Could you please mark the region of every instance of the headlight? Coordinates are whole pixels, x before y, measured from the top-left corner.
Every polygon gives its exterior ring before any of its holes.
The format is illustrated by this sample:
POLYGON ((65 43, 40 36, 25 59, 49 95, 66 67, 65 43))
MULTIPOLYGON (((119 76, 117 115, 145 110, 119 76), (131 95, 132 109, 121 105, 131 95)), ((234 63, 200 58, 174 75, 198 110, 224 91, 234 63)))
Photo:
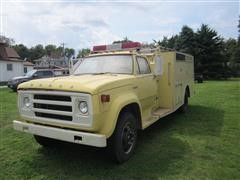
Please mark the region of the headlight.
POLYGON ((28 107, 26 108, 30 107, 31 104, 30 101, 29 97, 24 97, 23 102, 25 107, 28 107))
POLYGON ((79 104, 78 109, 79 107, 79 109, 82 114, 86 114, 88 111, 88 106, 86 101, 80 101, 79 104))

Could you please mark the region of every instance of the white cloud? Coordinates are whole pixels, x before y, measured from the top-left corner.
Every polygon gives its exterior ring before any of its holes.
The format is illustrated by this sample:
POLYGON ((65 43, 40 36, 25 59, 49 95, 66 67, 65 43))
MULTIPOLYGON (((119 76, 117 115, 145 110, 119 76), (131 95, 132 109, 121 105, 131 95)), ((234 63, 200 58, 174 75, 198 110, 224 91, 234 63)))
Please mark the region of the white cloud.
POLYGON ((238 7, 233 3, 169 3, 165 2, 157 3, 90 3, 70 2, 72 3, 62 2, 54 3, 53 1, 41 3, 17 3, 4 1, 3 15, 3 22, 2 26, 4 31, 4 35, 15 39, 16 43, 22 43, 31 46, 38 44, 47 44, 52 43, 58 45, 64 41, 68 47, 79 48, 90 47, 95 44, 105 44, 126 37, 140 42, 145 41, 151 42, 154 39, 160 39, 164 36, 170 36, 178 33, 183 25, 187 25, 191 27, 195 30, 203 23, 209 24, 225 37, 236 37, 237 31, 236 27, 238 16, 238 7))
POLYGON ((112 33, 108 26, 107 19, 109 11, 105 11, 100 9, 96 6, 94 7, 69 4, 55 3, 36 3, 32 4, 26 3, 7 3, 6 6, 7 25, 5 33, 17 40, 17 43, 24 43, 28 44, 33 45, 40 43, 46 44, 51 43, 60 44, 58 43, 65 42, 72 46, 79 48, 83 47, 90 46, 94 43, 103 43, 107 42, 111 43, 113 39, 118 39, 119 37, 112 33), (83 42, 81 44, 77 42, 83 42))
MULTIPOLYGON (((238 23, 236 20, 236 18, 229 17, 228 14, 229 12, 224 9, 219 9, 217 10, 213 12, 212 12, 211 16, 210 16, 206 19, 206 23, 211 24, 214 28, 219 29, 225 29, 232 28, 236 28, 238 23)), ((238 16, 236 13, 236 17, 238 16)))
POLYGON ((135 36, 139 38, 141 37, 143 39, 148 39, 146 38, 151 37, 150 41, 151 40, 152 41, 153 39, 156 40, 162 39, 164 36, 171 37, 175 32, 174 30, 169 29, 167 30, 150 31, 137 31, 135 35, 135 36))
POLYGON ((158 17, 153 17, 153 23, 155 23, 159 25, 160 26, 166 26, 166 25, 168 26, 180 23, 182 23, 182 19, 179 17, 160 17, 156 18, 158 17))

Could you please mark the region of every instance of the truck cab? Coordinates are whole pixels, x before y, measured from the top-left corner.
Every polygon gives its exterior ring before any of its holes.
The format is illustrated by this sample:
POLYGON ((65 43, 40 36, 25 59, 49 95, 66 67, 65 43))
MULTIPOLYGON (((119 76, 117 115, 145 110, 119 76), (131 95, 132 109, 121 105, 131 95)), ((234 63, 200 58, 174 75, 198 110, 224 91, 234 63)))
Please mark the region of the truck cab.
POLYGON ((160 48, 142 48, 141 44, 137 42, 128 42, 111 45, 94 46, 91 54, 75 66, 72 75, 65 77, 57 77, 45 79, 33 80, 19 85, 18 90, 18 106, 22 119, 13 121, 14 129, 33 134, 37 142, 44 146, 51 146, 53 140, 58 140, 99 147, 104 147, 109 146, 116 161, 122 163, 129 159, 132 155, 136 146, 138 130, 143 130, 161 118, 178 110, 183 112, 187 111, 188 99, 192 94, 194 78, 193 67, 193 56, 174 51, 160 48))

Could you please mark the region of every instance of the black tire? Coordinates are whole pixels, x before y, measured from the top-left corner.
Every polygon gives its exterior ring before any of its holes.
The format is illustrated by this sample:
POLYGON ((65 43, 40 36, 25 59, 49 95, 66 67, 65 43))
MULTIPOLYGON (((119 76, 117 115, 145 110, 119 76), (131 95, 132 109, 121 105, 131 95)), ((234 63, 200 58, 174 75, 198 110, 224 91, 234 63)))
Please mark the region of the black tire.
POLYGON ((184 104, 179 108, 179 112, 184 113, 186 113, 188 110, 188 94, 189 93, 185 92, 184 100, 184 104))
POLYGON ((199 83, 203 83, 203 79, 202 78, 198 78, 197 81, 199 83))
POLYGON ((123 112, 120 116, 117 123, 114 133, 110 140, 110 147, 114 160, 118 162, 118 163, 122 163, 128 160, 133 154, 136 146, 137 140, 137 121, 136 119, 131 113, 127 112, 123 112))
POLYGON ((17 92, 17 88, 13 88, 13 90, 12 88, 13 92, 17 92))
POLYGON ((56 145, 58 141, 58 140, 53 139, 41 136, 35 135, 34 136, 34 137, 37 143, 39 143, 41 146, 46 147, 52 147, 56 145))

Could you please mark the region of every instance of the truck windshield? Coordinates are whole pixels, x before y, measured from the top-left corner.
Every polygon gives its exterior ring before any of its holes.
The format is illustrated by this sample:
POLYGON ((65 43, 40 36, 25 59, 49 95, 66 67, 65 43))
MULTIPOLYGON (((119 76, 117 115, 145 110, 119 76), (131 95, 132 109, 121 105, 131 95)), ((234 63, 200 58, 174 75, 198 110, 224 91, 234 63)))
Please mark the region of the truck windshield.
POLYGON ((132 74, 132 69, 133 63, 132 56, 130 55, 108 55, 104 56, 100 56, 90 57, 85 58, 75 70, 73 74, 75 75, 86 74, 102 74, 106 73, 121 74, 132 74))

